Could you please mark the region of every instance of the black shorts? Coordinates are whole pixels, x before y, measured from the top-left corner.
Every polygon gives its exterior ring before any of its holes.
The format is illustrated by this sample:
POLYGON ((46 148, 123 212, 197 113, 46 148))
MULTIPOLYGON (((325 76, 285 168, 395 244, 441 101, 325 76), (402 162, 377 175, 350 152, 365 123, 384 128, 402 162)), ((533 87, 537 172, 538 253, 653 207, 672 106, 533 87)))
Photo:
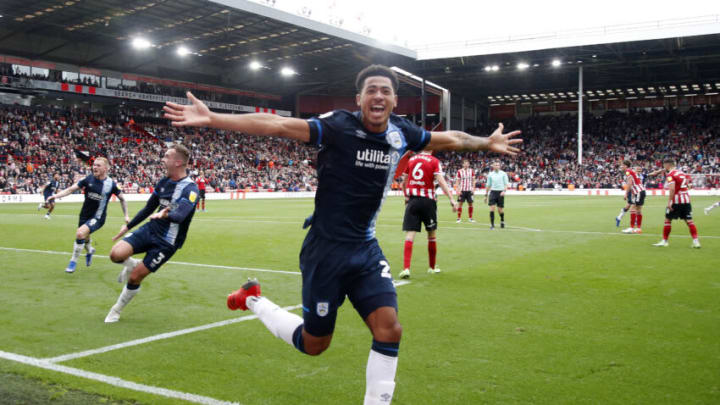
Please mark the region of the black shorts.
POLYGON ((200 189, 199 192, 199 198, 201 199, 205 199, 205 191, 207 190, 203 189, 200 189))
POLYGON ((143 253, 147 252, 143 260, 143 264, 152 272, 154 272, 172 257, 177 249, 165 241, 161 237, 155 236, 147 224, 142 226, 134 232, 127 235, 123 240, 130 244, 133 249, 133 254, 143 253))
POLYGON ((365 319, 378 308, 387 306, 397 309, 397 297, 388 262, 380 248, 376 239, 362 242, 339 242, 318 236, 311 228, 304 241, 300 254, 300 268, 302 272, 302 296, 304 327, 307 332, 314 336, 327 336, 334 331, 337 311, 347 296, 360 316, 365 319))
POLYGON ((425 225, 426 232, 437 230, 437 202, 433 199, 422 197, 417 197, 411 196, 406 206, 403 222, 403 231, 410 231, 421 232, 421 223, 425 225))
POLYGON ((491 190, 489 196, 488 205, 491 206, 496 206, 500 208, 504 208, 504 196, 501 195, 502 191, 496 190, 491 190))
POLYGON ((90 233, 94 232, 101 228, 104 224, 105 218, 99 219, 92 217, 87 218, 85 217, 80 217, 79 219, 78 228, 85 224, 90 229, 90 233))
POLYGON ((459 204, 460 203, 467 202, 471 205, 474 201, 474 195, 473 191, 462 191, 458 199, 459 204))
POLYGON ((628 204, 639 206, 643 206, 644 204, 645 199, 646 195, 646 191, 642 190, 639 194, 635 194, 631 192, 628 199, 628 204))
POLYGON ((672 204, 672 210, 668 210, 666 207, 666 213, 665 218, 669 220, 679 219, 688 220, 692 220, 692 209, 691 204, 687 203, 682 204, 672 204))

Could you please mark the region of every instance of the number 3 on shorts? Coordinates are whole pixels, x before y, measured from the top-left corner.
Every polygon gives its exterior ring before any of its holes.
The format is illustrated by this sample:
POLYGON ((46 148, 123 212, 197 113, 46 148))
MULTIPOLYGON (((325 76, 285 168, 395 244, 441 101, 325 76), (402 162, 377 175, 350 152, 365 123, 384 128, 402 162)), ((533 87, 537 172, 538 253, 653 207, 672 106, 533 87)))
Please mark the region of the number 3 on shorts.
POLYGON ((391 280, 392 276, 390 272, 390 265, 384 260, 382 260, 378 262, 383 267, 381 273, 381 277, 390 278, 391 280))
POLYGON ((159 265, 161 263, 165 256, 164 257, 164 253, 160 252, 155 259, 152 260, 151 264, 155 267, 159 265))

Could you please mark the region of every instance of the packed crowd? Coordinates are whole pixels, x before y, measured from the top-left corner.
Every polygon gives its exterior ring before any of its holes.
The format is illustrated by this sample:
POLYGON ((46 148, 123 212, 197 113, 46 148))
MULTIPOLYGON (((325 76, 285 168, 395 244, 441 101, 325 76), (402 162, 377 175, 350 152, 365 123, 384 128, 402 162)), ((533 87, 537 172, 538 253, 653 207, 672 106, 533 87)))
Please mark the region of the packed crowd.
MULTIPOLYGON (((535 116, 522 120, 504 121, 505 128, 522 130, 523 152, 521 158, 501 157, 503 170, 511 174, 516 186, 521 184, 525 189, 548 188, 566 188, 570 185, 579 188, 618 188, 622 186, 622 178, 619 167, 621 161, 627 159, 642 167, 642 172, 647 175, 660 168, 663 157, 672 156, 678 160, 678 166, 694 176, 696 187, 720 187, 720 177, 703 175, 720 173, 720 109, 716 108, 694 108, 682 113, 677 110, 663 109, 650 112, 644 110, 627 113, 610 111, 601 116, 585 116, 583 123, 583 165, 577 164, 577 117, 569 115, 555 116, 535 116)), ((440 155, 442 161, 447 162, 447 173, 454 175, 460 166, 462 159, 467 158, 475 169, 487 173, 491 162, 496 156, 451 153, 440 155)), ((490 122, 470 130, 474 133, 489 135, 498 123, 490 122)), ((648 187, 659 187, 663 177, 648 177, 648 187)))
POLYGON ((122 116, 110 116, 14 106, 0 108, 0 191, 15 193, 35 193, 56 173, 61 174, 61 186, 66 187, 89 173, 89 166, 79 157, 84 151, 89 156, 106 156, 112 164, 111 175, 126 192, 146 192, 164 175, 161 159, 167 144, 180 141, 190 148, 193 156, 191 175, 196 176, 202 171, 214 191, 233 189, 261 189, 298 191, 315 189, 316 181, 314 170, 311 166, 313 150, 291 141, 240 136, 226 131, 179 129, 151 122, 137 123, 122 116))
MULTIPOLYGON (((317 151, 296 142, 272 138, 244 137, 232 132, 169 127, 163 120, 140 116, 116 115, 12 106, 0 106, 0 192, 21 193, 37 193, 54 173, 60 173, 63 188, 90 172, 87 164, 77 157, 82 150, 90 156, 107 156, 112 164, 111 175, 126 192, 146 192, 162 177, 161 156, 167 144, 180 141, 192 150, 192 176, 204 173, 212 190, 258 189, 301 191, 314 189, 318 180, 312 166, 317 151)), ((502 157, 502 163, 515 185, 526 189, 547 188, 619 188, 622 180, 618 162, 627 159, 635 162, 647 173, 659 168, 661 159, 668 155, 676 157, 687 172, 697 174, 720 173, 720 109, 696 108, 683 113, 674 110, 642 111, 628 113, 610 112, 601 117, 588 117, 584 123, 584 164, 577 164, 576 118, 572 116, 536 116, 524 120, 505 122, 506 128, 523 130, 523 154, 518 158, 502 157)), ((447 175, 452 180, 463 159, 468 159, 479 173, 478 186, 482 187, 483 179, 496 155, 469 153, 439 153, 447 175)), ((720 187, 720 177, 698 176, 699 187, 720 187)), ((490 121, 471 130, 480 134, 489 134, 496 124, 490 121)), ((659 186, 660 178, 648 178, 648 187, 659 186)))

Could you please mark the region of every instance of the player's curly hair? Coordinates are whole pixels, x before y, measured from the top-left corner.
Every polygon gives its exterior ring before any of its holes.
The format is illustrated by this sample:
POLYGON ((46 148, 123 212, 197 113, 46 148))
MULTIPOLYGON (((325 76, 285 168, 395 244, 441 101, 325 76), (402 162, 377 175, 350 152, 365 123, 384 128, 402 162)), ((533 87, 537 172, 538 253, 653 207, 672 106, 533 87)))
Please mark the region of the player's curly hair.
POLYGON ((365 83, 365 80, 369 77, 377 76, 381 76, 389 78, 392 84, 393 90, 397 95, 399 84, 399 80, 397 74, 393 70, 386 66, 377 64, 373 64, 365 68, 359 72, 356 78, 356 87, 358 94, 361 93, 365 83))

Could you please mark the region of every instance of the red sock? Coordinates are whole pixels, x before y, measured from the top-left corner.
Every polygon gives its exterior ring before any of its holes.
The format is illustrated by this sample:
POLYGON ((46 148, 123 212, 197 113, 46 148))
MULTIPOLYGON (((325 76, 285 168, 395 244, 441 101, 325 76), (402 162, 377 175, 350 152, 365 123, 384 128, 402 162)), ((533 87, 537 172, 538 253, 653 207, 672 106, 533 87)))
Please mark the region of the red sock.
POLYGON ((460 205, 457 210, 457 218, 459 219, 461 218, 462 210, 462 206, 460 205))
POLYGON ((638 213, 636 217, 636 226, 637 228, 641 228, 642 222, 642 214, 638 213))
POLYGON ((668 240, 670 232, 671 232, 671 222, 668 220, 666 220, 664 224, 663 233, 663 238, 664 240, 668 240))
POLYGON ((697 239, 698 235, 696 226, 693 221, 689 221, 687 222, 690 232, 691 236, 693 239, 697 239))
POLYGON ((203 210, 205 210, 205 200, 203 200, 201 201, 202 209, 203 210))
POLYGON ((637 227, 636 226, 636 220, 637 214, 633 212, 634 213, 631 213, 630 223, 630 227, 633 228, 637 227))
POLYGON ((429 264, 430 268, 434 269, 435 268, 436 260, 436 255, 437 249, 436 242, 436 238, 428 238, 428 244, 429 264))
POLYGON ((469 218, 472 219, 473 213, 473 207, 471 204, 468 208, 468 210, 469 218))
POLYGON ((412 252, 413 245, 413 241, 405 240, 404 249, 404 269, 409 269, 410 267, 412 252))

